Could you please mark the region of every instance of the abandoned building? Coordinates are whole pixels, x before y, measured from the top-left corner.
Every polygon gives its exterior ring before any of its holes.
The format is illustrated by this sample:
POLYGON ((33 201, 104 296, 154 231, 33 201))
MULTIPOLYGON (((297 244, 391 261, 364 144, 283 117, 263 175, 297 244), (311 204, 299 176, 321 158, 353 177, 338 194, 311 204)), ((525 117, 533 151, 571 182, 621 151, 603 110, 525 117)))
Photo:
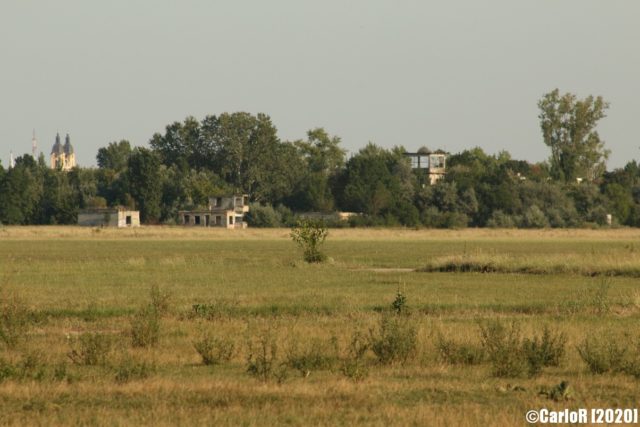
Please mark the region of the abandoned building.
POLYGON ((209 204, 207 208, 184 211, 179 211, 179 224, 187 226, 216 227, 231 228, 246 228, 247 224, 244 220, 244 215, 250 210, 248 205, 249 199, 248 195, 235 195, 224 197, 213 197, 209 198, 209 204))
POLYGON ((406 152, 404 155, 410 159, 412 169, 425 170, 431 185, 435 184, 438 180, 443 178, 445 174, 446 162, 446 153, 440 150, 433 152, 425 150, 419 150, 418 152, 412 153, 406 152))
POLYGON ((107 227, 116 227, 120 228, 129 227, 140 227, 140 222, 139 211, 135 211, 129 210, 123 207, 119 207, 115 208, 97 208, 81 210, 78 214, 78 225, 82 226, 107 227))

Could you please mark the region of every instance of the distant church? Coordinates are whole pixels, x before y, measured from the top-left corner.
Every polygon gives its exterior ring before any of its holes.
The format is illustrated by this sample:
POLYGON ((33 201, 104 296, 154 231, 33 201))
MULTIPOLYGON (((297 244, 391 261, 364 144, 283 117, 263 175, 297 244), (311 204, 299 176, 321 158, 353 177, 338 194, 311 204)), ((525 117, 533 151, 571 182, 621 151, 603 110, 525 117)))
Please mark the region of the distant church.
POLYGON ((68 134, 66 136, 64 145, 61 144, 59 133, 56 136, 55 142, 52 149, 50 157, 51 168, 53 169, 60 168, 65 171, 69 171, 76 166, 76 161, 74 149, 70 142, 70 138, 68 134))

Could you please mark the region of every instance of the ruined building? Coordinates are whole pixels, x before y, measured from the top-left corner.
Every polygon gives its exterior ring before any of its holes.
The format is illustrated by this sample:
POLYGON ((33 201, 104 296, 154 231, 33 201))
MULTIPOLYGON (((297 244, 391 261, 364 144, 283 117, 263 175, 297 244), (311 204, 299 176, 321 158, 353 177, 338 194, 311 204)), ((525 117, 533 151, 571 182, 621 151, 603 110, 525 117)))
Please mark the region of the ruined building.
POLYGON ((428 177, 429 183, 432 185, 445 176, 446 170, 446 153, 440 150, 433 152, 421 148, 418 152, 412 153, 408 152, 404 155, 410 159, 412 169, 416 169, 425 171, 428 177))
POLYGON ((249 211, 248 200, 248 195, 236 195, 224 197, 209 197, 209 204, 207 208, 197 209, 186 211, 179 211, 179 224, 187 226, 216 227, 231 228, 246 228, 247 224, 244 220, 244 215, 249 211))

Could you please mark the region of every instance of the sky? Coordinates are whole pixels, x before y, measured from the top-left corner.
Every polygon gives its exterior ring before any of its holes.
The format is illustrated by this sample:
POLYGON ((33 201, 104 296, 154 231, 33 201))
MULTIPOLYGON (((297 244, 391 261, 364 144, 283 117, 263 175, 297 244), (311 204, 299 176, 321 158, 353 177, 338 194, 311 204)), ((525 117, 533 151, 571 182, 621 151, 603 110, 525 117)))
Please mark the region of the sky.
POLYGON ((543 143, 539 126, 537 102, 546 93, 556 88, 582 97, 601 95, 611 106, 597 128, 611 154, 608 164, 610 170, 640 157, 640 140, 635 133, 640 109, 640 3, 636 0, 394 0, 233 0, 111 0, 103 2, 80 0, 4 0, 0 5, 0 159, 6 168, 11 150, 16 155, 31 152, 32 129, 47 160, 56 135, 69 133, 80 166, 94 166, 97 150, 111 142, 126 139, 136 146, 147 146, 152 135, 176 120, 237 111, 269 114, 282 140, 304 139, 308 130, 319 126, 342 139, 342 146, 353 154, 370 142, 389 148, 400 144, 410 151, 423 146, 455 153, 478 146, 492 155, 506 149, 514 158, 537 162, 549 158, 549 148, 543 143))

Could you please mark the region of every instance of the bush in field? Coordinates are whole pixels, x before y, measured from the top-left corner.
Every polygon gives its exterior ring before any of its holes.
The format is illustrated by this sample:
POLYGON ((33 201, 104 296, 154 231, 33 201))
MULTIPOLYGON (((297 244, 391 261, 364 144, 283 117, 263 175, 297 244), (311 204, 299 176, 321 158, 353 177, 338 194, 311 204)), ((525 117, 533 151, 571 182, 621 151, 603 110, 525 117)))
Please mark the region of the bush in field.
POLYGON ((371 348, 381 364, 389 364, 398 362, 403 364, 415 354, 417 343, 417 329, 410 318, 396 315, 383 315, 379 322, 378 329, 370 329, 370 340, 371 348))
POLYGON ((25 304, 14 296, 13 298, 4 299, 0 300, 0 341, 4 343, 7 348, 15 348, 19 342, 25 339, 30 327, 30 314, 25 304))
POLYGON ((480 330, 482 345, 493 368, 493 375, 499 377, 517 377, 522 375, 527 369, 527 361, 522 350, 522 342, 520 329, 518 325, 514 322, 507 326, 503 323, 499 321, 491 321, 480 325, 480 330))
POLYGON ((155 364, 144 361, 138 361, 129 356, 125 356, 114 368, 115 372, 115 381, 119 383, 124 383, 135 380, 139 380, 148 378, 156 372, 156 368, 155 364))
POLYGON ((282 218, 279 212, 270 205, 262 205, 258 203, 251 203, 249 211, 245 216, 245 219, 249 226, 258 228, 277 227, 282 227, 282 218))
POLYGON ((235 348, 235 344, 233 340, 229 338, 220 337, 216 337, 206 332, 201 338, 201 339, 193 343, 195 350, 198 352, 202 359, 203 364, 208 365, 216 365, 222 362, 229 361, 233 355, 235 348))
POLYGON ((249 340, 248 345, 247 368, 247 372, 263 382, 267 382, 274 378, 279 384, 285 381, 287 374, 287 365, 279 359, 278 349, 278 341, 276 331, 269 326, 261 331, 259 335, 249 340))
POLYGON ((306 262, 311 263, 318 263, 326 260, 326 255, 320 251, 319 247, 323 244, 329 232, 323 222, 305 219, 298 222, 298 224, 291 230, 291 239, 303 249, 303 257, 306 262))
POLYGON ((0 357, 0 383, 11 378, 15 375, 15 369, 13 365, 2 357, 0 357))
POLYGON ((347 377, 356 382, 364 380, 368 376, 369 372, 365 359, 366 353, 370 347, 369 339, 360 331, 356 331, 352 336, 347 352, 347 355, 343 358, 341 372, 347 377))
POLYGON ((105 365, 107 361, 108 356, 111 351, 113 343, 112 337, 101 333, 84 333, 78 337, 70 340, 71 351, 66 355, 76 364, 81 365, 105 365))
POLYGON ((170 307, 169 302, 171 296, 170 292, 162 291, 157 285, 153 285, 150 290, 150 302, 140 310, 132 317, 130 333, 133 347, 150 347, 155 346, 158 342, 160 334, 160 318, 169 311, 170 307))
POLYGON ((600 374, 608 372, 623 372, 627 366, 627 348, 625 344, 621 343, 622 338, 603 333, 587 336, 581 344, 577 348, 579 355, 587 365, 588 369, 595 374, 600 374))
POLYGON ((395 300, 392 303, 391 308, 397 315, 406 313, 407 309, 407 300, 405 295, 399 290, 398 289, 395 300))
POLYGON ((317 338, 312 339, 307 345, 301 346, 298 340, 294 339, 291 343, 286 353, 287 365, 291 368, 297 370, 304 377, 308 377, 312 371, 319 370, 332 369, 337 361, 338 357, 337 341, 334 336, 331 341, 327 342, 317 338))
POLYGON ((440 358, 445 362, 454 365, 458 364, 473 365, 482 363, 485 359, 485 354, 482 347, 472 345, 472 344, 457 342, 453 340, 445 338, 443 334, 439 333, 436 340, 436 345, 440 358))
POLYGON ((131 338, 132 347, 151 347, 156 345, 159 339, 160 329, 160 316, 158 310, 152 305, 145 307, 135 314, 131 320, 131 328, 130 332, 131 338))
POLYGON ((171 293, 167 291, 162 289, 157 285, 153 284, 150 290, 150 304, 153 308, 158 314, 160 316, 167 314, 169 312, 170 306, 171 293))
POLYGON ((528 363, 528 371, 530 376, 534 376, 539 374, 543 367, 552 366, 559 366, 560 363, 565 353, 565 349, 567 338, 566 334, 553 331, 546 325, 541 336, 535 336, 531 339, 526 338, 521 346, 528 363))
POLYGON ((605 315, 609 313, 610 309, 610 297, 609 299, 610 282, 606 277, 600 283, 598 287, 594 292, 591 300, 591 304, 594 310, 597 315, 605 315))

